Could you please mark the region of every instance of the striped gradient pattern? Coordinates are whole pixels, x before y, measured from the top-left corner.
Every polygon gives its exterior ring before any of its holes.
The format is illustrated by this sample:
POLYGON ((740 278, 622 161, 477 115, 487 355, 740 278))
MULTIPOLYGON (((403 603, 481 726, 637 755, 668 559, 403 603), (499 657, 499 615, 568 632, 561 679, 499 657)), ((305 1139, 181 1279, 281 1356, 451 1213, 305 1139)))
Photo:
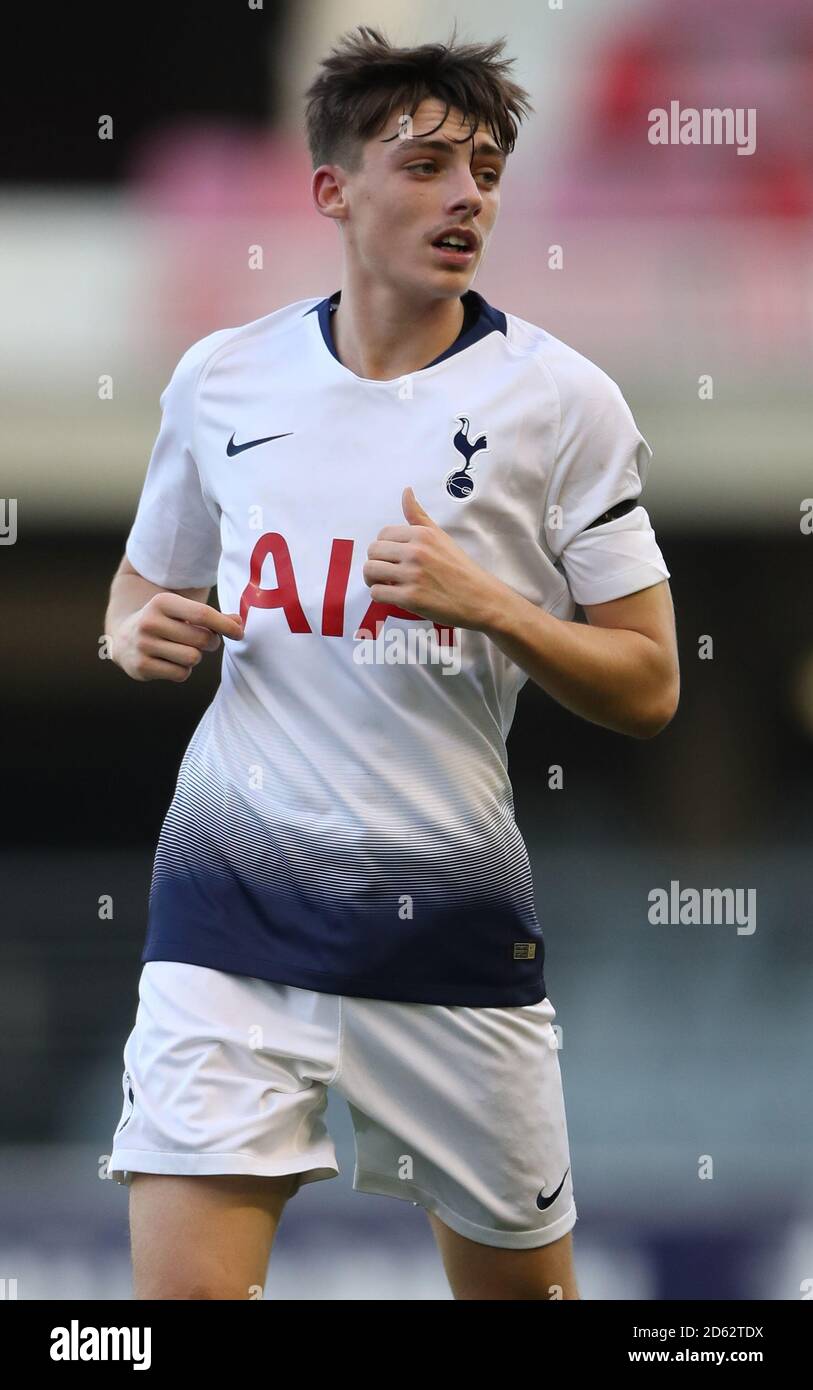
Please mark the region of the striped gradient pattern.
POLYGON ((455 829, 431 823, 425 834, 395 835, 391 827, 347 828, 314 816, 273 815, 265 791, 253 793, 221 777, 207 757, 198 756, 200 727, 184 757, 174 796, 159 838, 150 895, 149 929, 143 959, 178 959, 334 993, 429 1002, 506 1003, 533 1003, 544 997, 542 934, 535 915, 532 879, 525 845, 509 803, 480 823, 458 822, 455 829), (520 958, 530 944, 536 948, 532 959, 520 958))

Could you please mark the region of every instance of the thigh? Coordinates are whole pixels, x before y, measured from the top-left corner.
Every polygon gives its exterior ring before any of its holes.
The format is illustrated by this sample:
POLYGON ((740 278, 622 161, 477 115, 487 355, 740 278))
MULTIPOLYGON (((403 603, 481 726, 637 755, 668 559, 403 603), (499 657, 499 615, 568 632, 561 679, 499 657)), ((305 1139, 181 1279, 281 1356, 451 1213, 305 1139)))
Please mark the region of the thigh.
POLYGON ((286 1199, 295 1191, 299 1174, 268 1177, 239 1175, 185 1176, 136 1172, 130 1185, 130 1225, 134 1294, 137 1300, 196 1299, 261 1299, 272 1244, 286 1199))
POLYGON ((454 1297, 458 1300, 579 1300, 573 1260, 572 1231, 543 1246, 526 1249, 508 1249, 481 1244, 453 1231, 436 1215, 429 1211, 428 1216, 454 1297))

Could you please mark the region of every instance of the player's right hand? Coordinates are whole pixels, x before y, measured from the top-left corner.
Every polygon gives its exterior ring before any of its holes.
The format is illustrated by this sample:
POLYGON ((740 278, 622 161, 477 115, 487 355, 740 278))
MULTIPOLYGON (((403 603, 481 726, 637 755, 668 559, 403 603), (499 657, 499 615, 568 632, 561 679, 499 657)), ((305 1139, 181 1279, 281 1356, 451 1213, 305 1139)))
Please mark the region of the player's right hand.
POLYGON ((194 667, 200 663, 205 653, 217 650, 223 636, 238 640, 245 634, 239 614, 224 614, 211 606, 169 591, 162 591, 152 596, 145 605, 122 621, 113 633, 112 658, 130 677, 138 681, 165 680, 181 683, 188 679, 194 667))

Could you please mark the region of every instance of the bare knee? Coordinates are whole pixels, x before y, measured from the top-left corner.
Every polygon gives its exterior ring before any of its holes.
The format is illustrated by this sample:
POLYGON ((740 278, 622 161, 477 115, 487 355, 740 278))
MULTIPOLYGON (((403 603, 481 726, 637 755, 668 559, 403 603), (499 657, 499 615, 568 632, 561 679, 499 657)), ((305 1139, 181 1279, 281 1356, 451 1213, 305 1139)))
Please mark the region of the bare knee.
POLYGON ((573 1262, 572 1235, 571 1231, 545 1246, 519 1249, 487 1246, 455 1232, 433 1213, 429 1212, 428 1217, 437 1242, 451 1289, 456 1300, 537 1300, 554 1301, 579 1299, 573 1262))
POLYGON ((135 1298, 164 1301, 197 1301, 201 1300, 244 1301, 263 1297, 263 1285, 235 1286, 226 1282, 214 1272, 209 1280, 201 1278, 199 1272, 194 1272, 185 1280, 177 1275, 164 1285, 149 1274, 143 1281, 135 1280, 135 1298), (138 1292, 140 1285, 144 1288, 145 1292, 138 1292))

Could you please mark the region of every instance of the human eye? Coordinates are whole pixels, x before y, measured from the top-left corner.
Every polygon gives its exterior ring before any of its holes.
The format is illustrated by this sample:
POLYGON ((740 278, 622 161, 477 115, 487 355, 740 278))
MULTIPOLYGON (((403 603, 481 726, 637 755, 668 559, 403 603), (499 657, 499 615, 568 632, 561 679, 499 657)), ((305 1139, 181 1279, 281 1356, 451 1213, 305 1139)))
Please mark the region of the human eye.
POLYGON ((423 169, 434 170, 436 166, 434 161, 426 160, 406 166, 409 172, 423 169))
POLYGON ((486 177, 489 181, 489 185, 492 186, 496 185, 499 181, 500 176, 497 171, 488 169, 484 170, 480 170, 477 177, 486 177))

